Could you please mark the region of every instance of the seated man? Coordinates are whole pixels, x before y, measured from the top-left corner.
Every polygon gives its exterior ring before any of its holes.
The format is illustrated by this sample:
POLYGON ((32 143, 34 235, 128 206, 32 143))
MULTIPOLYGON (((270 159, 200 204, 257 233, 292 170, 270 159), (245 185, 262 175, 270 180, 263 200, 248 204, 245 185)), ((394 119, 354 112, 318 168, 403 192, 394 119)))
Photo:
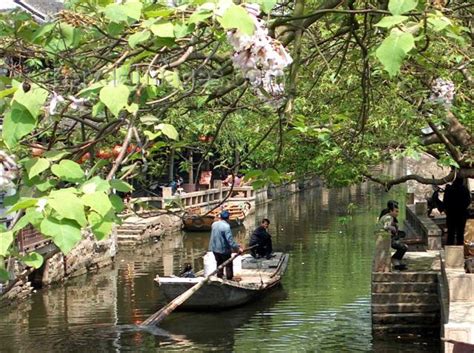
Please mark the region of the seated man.
POLYGON ((251 247, 257 245, 256 247, 251 249, 251 253, 253 257, 257 258, 262 257, 269 259, 272 257, 272 240, 270 235, 267 230, 269 226, 270 222, 268 219, 264 218, 262 221, 260 226, 255 229, 251 236, 249 246, 251 247))

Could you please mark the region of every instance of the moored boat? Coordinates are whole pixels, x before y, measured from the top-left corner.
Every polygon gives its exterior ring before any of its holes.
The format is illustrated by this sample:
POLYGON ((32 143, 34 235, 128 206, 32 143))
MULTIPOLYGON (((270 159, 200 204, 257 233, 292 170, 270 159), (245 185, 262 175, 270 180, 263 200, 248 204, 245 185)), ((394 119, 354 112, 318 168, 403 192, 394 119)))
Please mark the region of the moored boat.
MULTIPOLYGON (((250 255, 242 255, 242 268, 238 274, 240 281, 227 280, 212 276, 208 282, 181 305, 180 308, 208 310, 216 310, 239 306, 256 299, 264 295, 273 288, 277 286, 281 283, 281 279, 287 267, 289 255, 285 253, 278 252, 270 259, 255 259, 250 255)), ((158 284, 163 295, 168 302, 172 300, 204 279, 203 275, 193 278, 169 277, 161 277, 157 276, 155 280, 158 284)))
MULTIPOLYGON (((187 214, 183 217, 183 228, 188 231, 210 231, 212 224, 217 218, 219 214, 222 210, 221 208, 213 210, 207 213, 200 208, 192 210, 187 214)), ((246 202, 242 204, 232 204, 225 208, 225 209, 229 211, 230 215, 228 222, 232 228, 237 227, 242 225, 245 218, 248 214, 250 209, 250 204, 246 202)))

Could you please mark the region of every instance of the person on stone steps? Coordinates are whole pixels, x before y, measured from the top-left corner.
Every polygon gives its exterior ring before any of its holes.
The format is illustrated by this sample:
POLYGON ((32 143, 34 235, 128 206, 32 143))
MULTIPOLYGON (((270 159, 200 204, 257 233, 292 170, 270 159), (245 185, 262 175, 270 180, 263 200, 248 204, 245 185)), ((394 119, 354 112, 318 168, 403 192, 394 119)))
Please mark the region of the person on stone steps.
POLYGON ((405 232, 398 230, 398 219, 399 211, 398 202, 390 199, 387 203, 387 207, 381 213, 379 217, 379 222, 383 229, 387 231, 391 234, 391 247, 397 251, 392 256, 392 263, 395 269, 399 270, 403 270, 408 269, 406 265, 402 263, 402 259, 408 248, 406 244, 402 242, 401 238, 405 236, 405 232))

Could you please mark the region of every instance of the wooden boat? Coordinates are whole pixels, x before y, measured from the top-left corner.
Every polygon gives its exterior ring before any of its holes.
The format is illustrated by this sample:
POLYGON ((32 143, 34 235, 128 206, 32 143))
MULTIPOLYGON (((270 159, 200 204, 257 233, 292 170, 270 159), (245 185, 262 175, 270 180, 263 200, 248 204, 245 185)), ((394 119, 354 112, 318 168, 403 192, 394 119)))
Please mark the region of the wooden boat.
MULTIPOLYGON (((278 252, 270 259, 255 259, 250 255, 242 255, 242 270, 238 275, 241 279, 239 282, 222 279, 212 276, 209 282, 201 288, 179 307, 186 309, 217 310, 239 306, 256 299, 266 294, 273 288, 279 285, 282 277, 287 267, 289 255, 284 253, 278 252)), ((162 277, 156 276, 155 281, 157 282, 164 297, 169 302, 204 279, 202 275, 194 278, 168 277, 162 277)))
MULTIPOLYGON (((211 229, 212 223, 218 219, 218 215, 223 211, 219 208, 207 213, 200 208, 190 210, 188 214, 183 217, 183 228, 187 231, 210 231, 211 229)), ((240 205, 236 204, 229 205, 228 207, 224 208, 229 211, 230 215, 228 222, 232 228, 237 227, 242 225, 245 218, 248 214, 250 209, 250 203, 246 202, 240 205)))

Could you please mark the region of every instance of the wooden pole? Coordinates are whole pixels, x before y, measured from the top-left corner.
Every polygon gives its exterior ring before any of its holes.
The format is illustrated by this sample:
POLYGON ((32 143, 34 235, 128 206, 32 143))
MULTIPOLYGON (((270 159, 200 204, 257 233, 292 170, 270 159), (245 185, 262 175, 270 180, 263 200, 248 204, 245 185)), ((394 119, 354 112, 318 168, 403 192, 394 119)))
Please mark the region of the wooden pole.
MULTIPOLYGON (((153 314, 140 324, 140 326, 146 326, 155 325, 159 323, 164 319, 180 305, 188 299, 209 281, 212 276, 222 269, 240 255, 240 253, 237 253, 218 267, 213 272, 189 289, 174 299, 158 311, 153 314)), ((258 245, 254 245, 254 246, 244 249, 243 252, 247 251, 258 245)))

